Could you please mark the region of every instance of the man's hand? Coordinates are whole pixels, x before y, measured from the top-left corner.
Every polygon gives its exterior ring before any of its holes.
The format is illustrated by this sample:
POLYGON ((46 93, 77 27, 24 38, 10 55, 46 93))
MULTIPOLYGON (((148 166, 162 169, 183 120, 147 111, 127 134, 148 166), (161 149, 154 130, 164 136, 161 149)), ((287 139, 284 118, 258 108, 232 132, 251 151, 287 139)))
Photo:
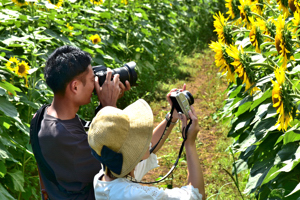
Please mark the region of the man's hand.
POLYGON ((99 100, 102 106, 103 107, 108 106, 112 106, 116 107, 116 103, 120 94, 121 89, 120 88, 119 84, 121 83, 119 79, 119 74, 114 75, 114 77, 112 81, 111 79, 112 75, 112 71, 113 70, 109 69, 107 71, 106 79, 102 86, 100 88, 99 84, 99 80, 97 76, 95 78, 95 89, 99 100))
POLYGON ((125 81, 126 86, 124 86, 124 85, 121 81, 119 82, 120 92, 118 99, 119 99, 124 96, 125 91, 127 91, 131 89, 131 88, 130 84, 128 80, 125 81))
MULTIPOLYGON (((178 91, 177 90, 177 88, 175 88, 171 90, 167 95, 167 99, 171 107, 172 107, 173 104, 170 97, 172 92, 178 91)), ((175 122, 179 117, 179 116, 176 109, 174 109, 172 117, 172 121, 175 122)), ((185 90, 186 90, 186 84, 184 84, 182 88, 183 89, 178 90, 181 92, 185 90)))

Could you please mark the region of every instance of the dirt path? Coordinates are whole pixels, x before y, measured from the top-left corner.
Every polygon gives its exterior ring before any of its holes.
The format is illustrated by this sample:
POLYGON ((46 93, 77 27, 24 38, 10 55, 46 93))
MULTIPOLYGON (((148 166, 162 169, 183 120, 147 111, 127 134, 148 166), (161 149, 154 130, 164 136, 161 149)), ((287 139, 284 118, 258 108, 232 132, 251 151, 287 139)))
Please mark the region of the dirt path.
MULTIPOLYGON (((222 108, 222 103, 225 98, 224 92, 227 87, 227 83, 223 80, 217 77, 218 70, 214 64, 214 53, 208 52, 196 58, 186 61, 186 67, 191 68, 190 73, 190 77, 186 78, 185 82, 187 86, 187 90, 193 94, 195 100, 194 107, 195 108, 199 118, 200 132, 198 135, 197 148, 198 153, 204 174, 205 183, 208 184, 212 181, 205 178, 211 173, 211 168, 214 164, 219 156, 216 156, 215 150, 219 136, 223 130, 220 130, 219 126, 214 119, 215 118, 214 114, 218 108, 222 108)), ((158 178, 158 174, 162 176, 166 173, 173 164, 177 156, 182 140, 180 139, 181 135, 179 126, 177 126, 172 132, 169 138, 158 154, 159 160, 161 167, 152 171, 145 179, 149 181, 158 178)), ((174 178, 159 184, 162 187, 177 187, 186 183, 186 168, 185 155, 183 155, 183 160, 180 162, 172 176, 174 178)), ((161 113, 166 113, 169 108, 162 106, 159 108, 154 109, 154 116, 165 116, 161 113)), ((159 123, 157 122, 155 126, 159 123)))

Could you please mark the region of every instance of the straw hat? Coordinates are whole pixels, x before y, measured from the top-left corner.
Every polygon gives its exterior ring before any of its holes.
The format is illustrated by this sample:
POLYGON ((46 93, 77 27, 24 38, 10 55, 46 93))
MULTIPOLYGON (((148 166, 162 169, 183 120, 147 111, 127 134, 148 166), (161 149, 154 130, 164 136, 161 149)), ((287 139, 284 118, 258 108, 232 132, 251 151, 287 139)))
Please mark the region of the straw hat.
POLYGON ((132 171, 145 154, 148 149, 149 151, 149 145, 152 137, 153 127, 153 114, 151 109, 147 102, 142 99, 140 99, 127 107, 123 110, 114 107, 108 106, 101 109, 94 118, 90 126, 88 134, 88 141, 94 156, 110 169, 113 175, 117 177, 123 177, 132 171))

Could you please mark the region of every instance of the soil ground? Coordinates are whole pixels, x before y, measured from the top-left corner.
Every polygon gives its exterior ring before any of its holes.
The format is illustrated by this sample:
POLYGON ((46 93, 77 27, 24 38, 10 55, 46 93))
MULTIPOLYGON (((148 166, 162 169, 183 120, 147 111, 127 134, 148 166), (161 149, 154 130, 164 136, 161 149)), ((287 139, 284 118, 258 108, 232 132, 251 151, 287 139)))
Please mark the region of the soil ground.
MULTIPOLYGON (((194 97, 194 107, 198 116, 200 129, 197 141, 197 149, 204 175, 205 185, 209 185, 213 180, 211 179, 212 175, 212 170, 216 165, 220 165, 218 159, 224 156, 228 156, 228 153, 223 152, 226 147, 223 147, 221 151, 218 150, 218 143, 220 136, 224 137, 224 133, 228 131, 228 127, 222 127, 217 121, 216 111, 221 108, 226 97, 225 91, 227 87, 227 83, 224 78, 220 78, 218 70, 214 63, 214 54, 209 51, 200 55, 190 60, 188 58, 184 60, 181 67, 184 72, 185 73, 189 74, 184 81, 179 81, 176 87, 180 88, 182 83, 186 83, 187 89, 194 97), (183 69, 188 68, 187 72, 183 69)), ((162 148, 158 153, 160 167, 153 170, 143 179, 147 181, 152 181, 158 178, 159 175, 164 176, 169 170, 176 159, 182 142, 179 122, 177 127, 173 128, 172 132, 162 148)), ((185 155, 184 153, 176 169, 167 181, 157 184, 161 187, 166 187, 170 188, 175 187, 179 187, 187 183, 186 175, 187 177, 185 155)), ((160 103, 155 102, 151 106, 153 110, 155 118, 155 127, 163 119, 165 115, 170 109, 165 100, 160 103)), ((230 177, 227 181, 225 179, 223 184, 230 182, 230 177)), ((216 190, 211 193, 218 193, 217 188, 216 190)), ((225 174, 225 170, 219 173, 225 174)), ((230 171, 232 169, 226 169, 230 171)))

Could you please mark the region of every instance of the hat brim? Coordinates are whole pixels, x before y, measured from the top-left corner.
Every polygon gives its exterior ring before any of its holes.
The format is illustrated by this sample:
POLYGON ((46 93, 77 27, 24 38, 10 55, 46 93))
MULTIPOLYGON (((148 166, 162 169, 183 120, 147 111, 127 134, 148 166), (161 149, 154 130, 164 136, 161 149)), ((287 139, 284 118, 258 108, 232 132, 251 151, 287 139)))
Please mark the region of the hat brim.
POLYGON ((121 174, 116 174, 112 172, 114 176, 119 177, 123 177, 130 173, 135 167, 145 154, 148 149, 149 151, 149 145, 151 141, 152 137, 153 129, 153 115, 152 110, 146 101, 140 99, 135 102, 124 109, 123 111, 128 115, 130 123, 130 131, 128 136, 126 140, 122 146, 119 152, 123 153, 123 162, 121 174))

